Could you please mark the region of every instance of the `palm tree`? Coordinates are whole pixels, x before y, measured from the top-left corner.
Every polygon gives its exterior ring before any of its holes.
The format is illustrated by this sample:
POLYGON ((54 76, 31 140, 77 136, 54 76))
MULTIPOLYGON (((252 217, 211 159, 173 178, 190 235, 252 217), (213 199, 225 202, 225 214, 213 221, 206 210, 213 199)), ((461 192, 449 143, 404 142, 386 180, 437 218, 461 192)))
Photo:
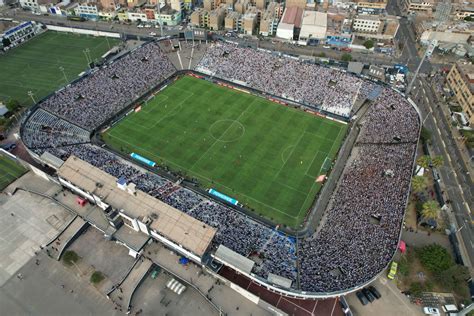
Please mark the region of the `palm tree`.
POLYGON ((441 156, 436 156, 432 158, 431 161, 432 166, 435 168, 441 167, 444 163, 444 158, 441 156))
POLYGON ((425 177, 423 176, 414 176, 412 179, 412 191, 418 193, 424 191, 427 186, 427 182, 425 177))
POLYGON ((437 219, 438 215, 439 215, 440 209, 439 205, 435 200, 431 200, 429 201, 428 201, 423 204, 423 208, 421 213, 424 218, 429 219, 437 219))
POLYGON ((431 160, 430 156, 426 155, 424 155, 417 158, 416 162, 419 167, 416 172, 416 174, 421 170, 419 169, 424 168, 426 169, 429 167, 431 160))

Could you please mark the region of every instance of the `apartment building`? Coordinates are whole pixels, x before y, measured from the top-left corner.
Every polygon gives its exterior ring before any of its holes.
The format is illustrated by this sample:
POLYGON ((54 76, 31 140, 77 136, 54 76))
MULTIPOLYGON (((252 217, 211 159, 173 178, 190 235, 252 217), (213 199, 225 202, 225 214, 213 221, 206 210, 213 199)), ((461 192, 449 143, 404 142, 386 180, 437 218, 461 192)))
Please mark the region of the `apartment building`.
POLYGON ((224 27, 224 22, 226 14, 225 4, 222 4, 217 8, 209 13, 209 19, 208 28, 212 30, 222 30, 224 27))
POLYGON ((242 17, 242 32, 248 35, 250 35, 254 34, 258 21, 259 12, 256 7, 251 6, 253 7, 249 7, 245 14, 242 17))
POLYGON ((224 23, 224 27, 226 30, 239 32, 241 28, 241 19, 242 15, 240 13, 236 12, 230 12, 226 15, 224 23))
POLYGON ((401 0, 401 8, 403 13, 406 14, 416 13, 419 14, 425 14, 431 16, 436 5, 438 1, 436 0, 401 0))
POLYGON ((201 8, 197 8, 191 15, 190 19, 190 23, 195 26, 202 28, 207 28, 209 24, 209 11, 205 10, 201 8))
POLYGON ((447 84, 454 94, 454 96, 457 101, 462 108, 471 127, 474 123, 474 64, 465 64, 462 62, 456 62, 452 67, 447 77, 447 84))
POLYGON ((266 9, 262 14, 260 21, 259 30, 259 34, 265 36, 272 36, 276 34, 278 23, 280 19, 282 12, 283 8, 280 4, 275 2, 271 2, 266 9))
POLYGON ((353 19, 353 23, 352 27, 353 31, 356 36, 376 39, 387 40, 393 39, 396 35, 399 27, 399 23, 398 19, 394 16, 386 16, 364 15, 358 15, 353 19))

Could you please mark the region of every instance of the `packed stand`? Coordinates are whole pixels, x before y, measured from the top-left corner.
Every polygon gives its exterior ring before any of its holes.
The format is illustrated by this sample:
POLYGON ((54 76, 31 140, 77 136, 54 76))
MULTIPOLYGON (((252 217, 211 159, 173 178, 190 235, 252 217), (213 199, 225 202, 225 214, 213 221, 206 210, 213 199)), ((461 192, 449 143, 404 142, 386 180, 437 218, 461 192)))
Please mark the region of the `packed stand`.
POLYGON ((26 146, 31 149, 57 147, 81 143, 86 143, 90 141, 89 132, 62 119, 61 119, 42 109, 38 109, 30 117, 23 126, 22 131, 22 139, 26 146))
POLYGON ((363 119, 364 128, 362 129, 358 139, 358 143, 388 143, 415 142, 418 138, 418 129, 414 128, 418 123, 418 115, 411 105, 406 101, 402 95, 390 89, 386 89, 376 98, 374 103, 370 105, 372 108, 363 119))
POLYGON ((209 47, 201 60, 197 65, 196 70, 227 80, 242 84, 266 93, 286 98, 304 104, 317 106, 324 110, 343 116, 348 117, 356 99, 361 97, 361 95, 370 91, 371 83, 350 74, 338 70, 296 60, 292 58, 277 56, 267 52, 250 48, 242 48, 230 43, 218 42, 209 47))
POLYGON ((42 107, 88 130, 92 130, 121 110, 175 72, 176 70, 166 56, 161 51, 156 43, 149 43, 135 50, 110 64, 106 65, 79 81, 64 88, 41 103, 42 107))
POLYGON ((299 245, 300 275, 300 286, 304 291, 327 292, 345 290, 369 281, 387 266, 397 248, 400 230, 408 195, 420 124, 416 110, 396 92, 385 89, 370 107, 365 117, 358 139, 332 197, 319 231, 309 238, 302 240, 299 245))

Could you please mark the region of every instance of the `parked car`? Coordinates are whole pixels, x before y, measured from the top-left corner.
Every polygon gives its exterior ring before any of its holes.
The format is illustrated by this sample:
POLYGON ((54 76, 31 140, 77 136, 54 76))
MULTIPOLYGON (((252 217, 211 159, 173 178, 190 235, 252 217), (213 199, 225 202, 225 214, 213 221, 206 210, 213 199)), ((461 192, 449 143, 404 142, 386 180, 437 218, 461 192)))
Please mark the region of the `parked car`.
POLYGON ((363 288, 362 291, 362 293, 366 296, 370 303, 371 303, 376 300, 376 298, 367 288, 363 288))
POLYGON ((440 316, 440 312, 438 308, 430 307, 424 307, 423 310, 424 314, 427 315, 440 316))
POLYGON ((16 148, 16 144, 14 143, 5 143, 7 144, 3 144, 2 143, 1 148, 7 151, 10 151, 16 148))
POLYGON ((394 261, 393 261, 390 266, 390 269, 388 274, 388 278, 392 280, 395 278, 397 271, 398 267, 398 263, 394 261))
POLYGON ((374 295, 376 299, 380 299, 382 296, 378 290, 373 286, 368 286, 367 289, 374 295))
POLYGON ((158 34, 154 32, 150 32, 149 35, 151 36, 155 36, 158 34))
POLYGON ((361 291, 357 291, 356 294, 357 298, 358 298, 362 305, 366 306, 369 302, 367 298, 361 291))

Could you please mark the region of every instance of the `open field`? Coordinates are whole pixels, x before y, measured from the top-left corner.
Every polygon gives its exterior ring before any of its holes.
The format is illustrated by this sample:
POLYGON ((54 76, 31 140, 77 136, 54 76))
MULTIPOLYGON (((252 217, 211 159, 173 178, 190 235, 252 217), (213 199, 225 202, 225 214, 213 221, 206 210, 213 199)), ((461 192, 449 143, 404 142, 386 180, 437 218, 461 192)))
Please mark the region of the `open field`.
POLYGON ((6 187, 12 182, 19 177, 28 171, 22 166, 17 163, 11 158, 0 152, 0 191, 6 187))
POLYGON ((200 79, 184 77, 171 85, 158 94, 144 106, 141 111, 131 114, 103 134, 104 141, 115 150, 129 153, 134 152, 169 168, 183 173, 187 178, 197 178, 204 189, 213 188, 234 198, 259 214, 280 224, 295 226, 301 223, 321 186, 315 179, 326 171, 340 146, 346 130, 346 125, 273 103, 263 98, 222 87, 200 79))
MULTIPOLYGON (((32 91, 37 101, 68 82, 76 79, 78 75, 88 67, 84 50, 89 49, 92 60, 99 58, 110 49, 106 38, 54 32, 48 31, 9 51, 4 55, 0 55, 0 100, 16 99, 23 105, 32 105, 32 101, 27 92, 32 91), (64 67, 65 78, 59 67, 64 67)), ((114 39, 107 39, 111 47, 119 42, 114 39)))

